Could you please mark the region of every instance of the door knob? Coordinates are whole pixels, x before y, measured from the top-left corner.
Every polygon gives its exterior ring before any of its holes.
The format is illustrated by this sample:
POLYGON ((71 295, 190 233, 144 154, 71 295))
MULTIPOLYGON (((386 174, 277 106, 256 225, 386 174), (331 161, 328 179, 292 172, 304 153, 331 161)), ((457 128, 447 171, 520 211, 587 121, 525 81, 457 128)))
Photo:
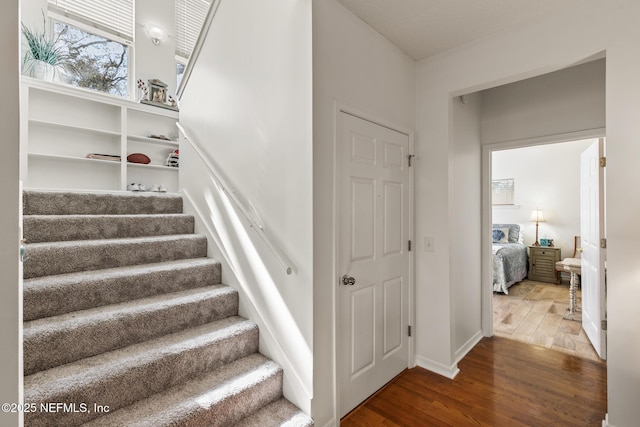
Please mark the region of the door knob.
POLYGON ((583 251, 583 248, 581 247, 580 247, 575 250, 580 253, 584 252, 583 251))
POLYGON ((342 278, 342 284, 345 285, 353 286, 354 285, 356 281, 355 278, 347 275, 344 275, 342 278))

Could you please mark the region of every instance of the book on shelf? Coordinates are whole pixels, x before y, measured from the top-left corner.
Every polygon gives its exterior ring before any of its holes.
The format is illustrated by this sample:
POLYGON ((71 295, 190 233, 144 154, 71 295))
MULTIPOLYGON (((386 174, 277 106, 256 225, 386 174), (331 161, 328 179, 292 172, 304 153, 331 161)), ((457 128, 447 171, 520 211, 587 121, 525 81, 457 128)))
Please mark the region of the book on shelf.
POLYGON ((121 161, 121 156, 119 155, 102 154, 96 153, 90 153, 88 154, 87 154, 86 158, 91 159, 102 160, 117 161, 121 161))

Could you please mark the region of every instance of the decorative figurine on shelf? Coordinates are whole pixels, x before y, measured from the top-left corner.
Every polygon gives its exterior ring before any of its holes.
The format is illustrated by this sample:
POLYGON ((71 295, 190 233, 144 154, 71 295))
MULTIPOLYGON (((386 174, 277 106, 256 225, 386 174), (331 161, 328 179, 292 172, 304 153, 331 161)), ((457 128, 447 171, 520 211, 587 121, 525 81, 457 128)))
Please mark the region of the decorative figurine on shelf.
POLYGON ((169 94, 168 99, 169 105, 174 108, 177 108, 177 103, 175 99, 170 95, 169 94))
POLYGON ((138 93, 138 97, 140 102, 148 100, 148 91, 147 87, 141 78, 137 80, 138 93))
POLYGON ((179 150, 173 150, 169 155, 166 162, 166 165, 172 167, 179 167, 179 150))

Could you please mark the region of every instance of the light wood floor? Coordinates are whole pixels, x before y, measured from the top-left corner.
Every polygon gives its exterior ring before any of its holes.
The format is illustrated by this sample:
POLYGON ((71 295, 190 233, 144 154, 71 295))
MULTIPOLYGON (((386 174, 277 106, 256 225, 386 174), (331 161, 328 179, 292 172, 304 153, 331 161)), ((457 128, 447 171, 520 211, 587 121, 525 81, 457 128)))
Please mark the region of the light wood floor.
MULTIPOLYGON (((493 293, 493 318, 495 335, 549 348, 596 361, 600 360, 581 326, 581 321, 562 319, 569 305, 569 284, 565 283, 561 285, 525 280, 510 287, 508 295, 500 293, 493 293)), ((579 307, 581 300, 581 294, 578 289, 577 300, 579 307)))
POLYGON ((495 427, 508 426, 545 427, 549 426, 578 427, 601 426, 606 412, 606 366, 602 363, 500 337, 482 339, 458 365, 460 372, 455 379, 451 380, 421 368, 406 370, 373 396, 341 420, 342 427, 363 426, 488 426, 495 427))

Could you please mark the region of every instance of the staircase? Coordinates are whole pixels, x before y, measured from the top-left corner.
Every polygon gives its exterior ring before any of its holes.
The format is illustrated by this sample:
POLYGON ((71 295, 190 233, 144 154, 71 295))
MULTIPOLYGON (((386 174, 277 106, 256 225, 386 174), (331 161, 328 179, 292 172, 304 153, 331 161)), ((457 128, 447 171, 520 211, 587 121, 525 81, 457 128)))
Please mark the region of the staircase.
POLYGON ((27 242, 24 271, 24 402, 36 404, 36 411, 24 413, 25 427, 54 426, 240 426, 313 425, 312 420, 282 396, 282 370, 277 364, 258 353, 258 328, 253 322, 238 316, 238 292, 221 283, 221 265, 216 260, 207 258, 207 242, 205 236, 193 234, 194 218, 182 213, 182 197, 174 194, 127 193, 103 194, 25 191, 24 196, 24 235, 27 242))

